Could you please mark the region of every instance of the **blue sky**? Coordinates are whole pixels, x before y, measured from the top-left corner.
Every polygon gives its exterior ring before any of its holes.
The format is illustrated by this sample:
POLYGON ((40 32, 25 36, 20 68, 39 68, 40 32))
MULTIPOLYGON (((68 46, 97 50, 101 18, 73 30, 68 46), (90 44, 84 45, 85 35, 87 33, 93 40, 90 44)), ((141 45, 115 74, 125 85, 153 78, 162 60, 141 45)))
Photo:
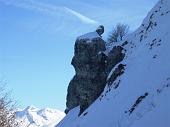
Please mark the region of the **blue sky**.
POLYGON ((57 108, 61 110, 65 110, 65 103, 68 84, 74 74, 74 68, 70 65, 74 50, 74 42, 77 36, 87 32, 93 31, 100 24, 104 24, 106 31, 104 36, 105 38, 114 25, 119 22, 129 24, 132 31, 138 27, 149 10, 153 7, 157 0, 106 0, 82 0, 75 0, 73 1, 67 0, 0 0, 0 78, 1 82, 6 83, 7 90, 13 90, 12 95, 18 102, 21 108, 32 104, 38 107, 42 108, 46 107, 57 108))

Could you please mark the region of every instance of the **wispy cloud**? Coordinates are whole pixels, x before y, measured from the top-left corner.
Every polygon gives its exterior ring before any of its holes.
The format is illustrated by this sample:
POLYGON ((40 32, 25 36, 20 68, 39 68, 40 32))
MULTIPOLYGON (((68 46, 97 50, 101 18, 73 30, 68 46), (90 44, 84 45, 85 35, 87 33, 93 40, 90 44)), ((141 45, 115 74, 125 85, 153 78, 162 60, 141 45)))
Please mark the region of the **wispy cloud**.
POLYGON ((67 12, 68 14, 68 12, 73 16, 77 18, 79 20, 84 23, 91 24, 95 24, 98 22, 94 20, 75 11, 69 8, 60 6, 56 6, 52 4, 50 4, 34 1, 36 0, 0 0, 0 3, 2 3, 6 5, 13 6, 26 9, 29 10, 35 11, 45 14, 51 14, 56 16, 60 16, 61 14, 65 14, 67 12))
POLYGON ((83 22, 91 24, 95 24, 98 22, 96 21, 91 19, 73 10, 69 8, 65 7, 64 8, 64 9, 72 14, 77 17, 83 22))

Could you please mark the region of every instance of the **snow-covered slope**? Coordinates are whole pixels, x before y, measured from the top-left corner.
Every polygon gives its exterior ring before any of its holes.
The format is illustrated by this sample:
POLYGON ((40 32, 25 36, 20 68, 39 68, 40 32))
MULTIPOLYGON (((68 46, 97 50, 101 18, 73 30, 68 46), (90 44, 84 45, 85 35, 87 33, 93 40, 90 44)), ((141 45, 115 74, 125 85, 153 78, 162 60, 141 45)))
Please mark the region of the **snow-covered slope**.
MULTIPOLYGON (((72 109, 67 115, 56 127, 131 127, 170 127, 170 102, 169 98, 170 94, 170 0, 160 0, 155 6, 149 13, 145 19, 140 27, 133 33, 125 38, 122 42, 116 45, 124 45, 126 55, 124 59, 121 63, 126 65, 125 68, 124 73, 116 79, 111 86, 106 85, 104 92, 100 96, 82 115, 78 117, 79 107, 72 109), (127 41, 127 44, 125 45, 124 41, 127 41)), ((113 44, 111 47, 115 46, 113 44)), ((109 47, 107 51, 109 51, 109 47)), ((113 71, 109 72, 112 73, 113 71)))
POLYGON ((59 120, 62 120, 65 115, 64 113, 58 110, 54 109, 47 108, 43 109, 39 109, 33 106, 28 106, 27 108, 23 109, 24 110, 18 109, 16 112, 16 117, 18 121, 19 122, 21 127, 55 127, 53 126, 57 124, 61 121, 59 120))

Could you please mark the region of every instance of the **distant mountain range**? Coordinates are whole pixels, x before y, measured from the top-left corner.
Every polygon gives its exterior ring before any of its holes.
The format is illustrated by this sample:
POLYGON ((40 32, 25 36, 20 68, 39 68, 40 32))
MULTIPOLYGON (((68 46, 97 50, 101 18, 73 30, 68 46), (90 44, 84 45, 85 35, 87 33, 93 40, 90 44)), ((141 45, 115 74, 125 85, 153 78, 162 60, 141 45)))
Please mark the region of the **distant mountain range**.
POLYGON ((36 108, 35 106, 29 106, 24 109, 17 109, 16 114, 17 121, 19 122, 21 127, 53 127, 61 121, 65 115, 64 113, 58 110, 54 109, 47 108, 43 109, 36 108))

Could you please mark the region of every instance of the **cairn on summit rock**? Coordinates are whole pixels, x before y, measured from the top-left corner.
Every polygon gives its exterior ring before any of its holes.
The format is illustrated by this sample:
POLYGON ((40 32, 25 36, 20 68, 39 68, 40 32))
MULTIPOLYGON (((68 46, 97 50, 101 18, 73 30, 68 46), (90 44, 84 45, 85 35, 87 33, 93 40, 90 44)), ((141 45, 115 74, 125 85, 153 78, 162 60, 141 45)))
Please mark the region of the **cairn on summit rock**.
POLYGON ((104 32, 104 27, 105 26, 101 25, 96 29, 96 31, 99 35, 100 37, 104 32))
POLYGON ((80 111, 79 115, 80 115, 98 98, 103 91, 106 85, 107 81, 107 76, 111 69, 114 65, 122 60, 121 56, 120 59, 116 58, 122 55, 122 54, 120 49, 115 48, 116 51, 111 51, 117 55, 110 55, 116 61, 112 62, 112 59, 105 55, 104 51, 106 50, 105 43, 101 36, 104 32, 104 28, 103 26, 99 26, 97 30, 93 32, 85 34, 85 35, 78 37, 75 43, 74 52, 74 56, 71 63, 74 67, 76 73, 72 80, 70 81, 67 92, 67 100, 66 104, 67 108, 64 113, 67 113, 72 109, 78 106, 80 106, 80 111), (108 63, 112 64, 108 66, 108 63))

